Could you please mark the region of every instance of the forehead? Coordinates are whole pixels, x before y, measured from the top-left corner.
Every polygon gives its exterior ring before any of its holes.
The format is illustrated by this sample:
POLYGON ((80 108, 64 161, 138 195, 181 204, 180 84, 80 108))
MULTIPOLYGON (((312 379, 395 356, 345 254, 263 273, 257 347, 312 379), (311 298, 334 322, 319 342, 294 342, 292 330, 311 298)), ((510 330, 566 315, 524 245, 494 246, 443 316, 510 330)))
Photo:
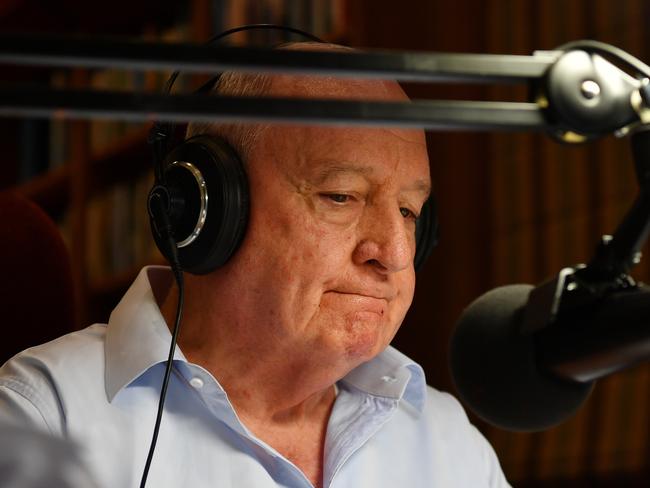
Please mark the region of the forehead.
POLYGON ((318 98, 325 99, 335 98, 341 99, 396 101, 405 101, 409 99, 398 83, 393 81, 349 79, 324 76, 292 75, 273 75, 271 79, 269 91, 270 96, 285 97, 318 98))
MULTIPOLYGON (((367 176, 397 175, 429 182, 429 165, 424 134, 422 130, 412 130, 380 128, 315 126, 295 126, 277 125, 268 127, 262 141, 263 150, 272 150, 274 158, 278 158, 287 171, 318 173, 329 168, 361 168, 367 176)), ((396 82, 357 80, 345 80, 322 77, 292 76, 278 76, 273 79, 270 96, 284 97, 353 99, 358 100, 407 101, 408 97, 396 82)))

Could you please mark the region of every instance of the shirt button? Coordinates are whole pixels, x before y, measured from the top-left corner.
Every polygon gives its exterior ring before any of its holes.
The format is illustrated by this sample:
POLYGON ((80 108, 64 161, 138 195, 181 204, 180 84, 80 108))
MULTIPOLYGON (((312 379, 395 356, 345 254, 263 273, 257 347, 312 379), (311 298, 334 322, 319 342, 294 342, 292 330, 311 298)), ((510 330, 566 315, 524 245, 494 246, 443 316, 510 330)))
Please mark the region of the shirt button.
POLYGON ((204 385, 204 383, 202 379, 198 377, 193 377, 190 381, 190 385, 195 388, 197 389, 201 389, 204 385))
POLYGON ((386 375, 381 377, 381 380, 387 383, 393 383, 397 381, 397 380, 395 377, 386 375))

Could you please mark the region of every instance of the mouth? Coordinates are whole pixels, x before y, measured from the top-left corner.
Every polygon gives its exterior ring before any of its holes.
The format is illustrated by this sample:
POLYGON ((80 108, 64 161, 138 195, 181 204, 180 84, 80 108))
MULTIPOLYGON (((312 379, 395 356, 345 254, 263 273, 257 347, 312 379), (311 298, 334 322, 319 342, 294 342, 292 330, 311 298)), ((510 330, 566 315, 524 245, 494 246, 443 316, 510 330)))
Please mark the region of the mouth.
POLYGON ((382 296, 376 296, 360 292, 356 292, 335 290, 331 290, 326 293, 335 295, 342 299, 346 306, 349 306, 353 308, 358 312, 367 312, 374 313, 381 316, 385 314, 387 307, 388 299, 382 296))

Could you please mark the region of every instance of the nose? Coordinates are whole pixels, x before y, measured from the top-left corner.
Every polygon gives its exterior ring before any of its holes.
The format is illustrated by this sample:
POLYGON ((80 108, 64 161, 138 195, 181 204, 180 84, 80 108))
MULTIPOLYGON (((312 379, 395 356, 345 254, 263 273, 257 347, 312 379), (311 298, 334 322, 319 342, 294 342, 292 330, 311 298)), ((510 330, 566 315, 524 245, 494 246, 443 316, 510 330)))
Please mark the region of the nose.
POLYGON ((398 206, 394 204, 386 204, 381 206, 368 206, 365 211, 359 226, 359 236, 358 243, 355 249, 353 259, 355 263, 359 265, 370 266, 382 274, 388 274, 403 270, 413 265, 413 261, 415 249, 415 225, 403 217, 398 206))

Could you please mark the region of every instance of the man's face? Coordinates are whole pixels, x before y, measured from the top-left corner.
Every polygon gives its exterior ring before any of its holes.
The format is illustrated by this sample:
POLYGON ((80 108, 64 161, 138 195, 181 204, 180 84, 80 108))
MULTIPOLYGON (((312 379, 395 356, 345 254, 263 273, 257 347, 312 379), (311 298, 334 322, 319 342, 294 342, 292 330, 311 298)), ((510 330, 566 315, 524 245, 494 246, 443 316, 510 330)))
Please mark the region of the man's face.
MULTIPOLYGON (((236 291, 248 307, 250 316, 246 319, 256 321, 262 337, 280 341, 292 351, 345 361, 350 367, 372 358, 387 346, 398 329, 412 301, 414 286, 415 220, 430 190, 429 167, 424 135, 421 131, 368 128, 283 127, 276 125, 265 130, 251 153, 247 169, 251 194, 251 217, 245 240, 229 268, 240 276, 241 289, 236 291)), ((397 85, 357 84, 345 94, 351 96, 373 96, 368 90, 374 89, 382 99, 406 100, 397 85)), ((287 88, 281 95, 299 88, 287 88)))

